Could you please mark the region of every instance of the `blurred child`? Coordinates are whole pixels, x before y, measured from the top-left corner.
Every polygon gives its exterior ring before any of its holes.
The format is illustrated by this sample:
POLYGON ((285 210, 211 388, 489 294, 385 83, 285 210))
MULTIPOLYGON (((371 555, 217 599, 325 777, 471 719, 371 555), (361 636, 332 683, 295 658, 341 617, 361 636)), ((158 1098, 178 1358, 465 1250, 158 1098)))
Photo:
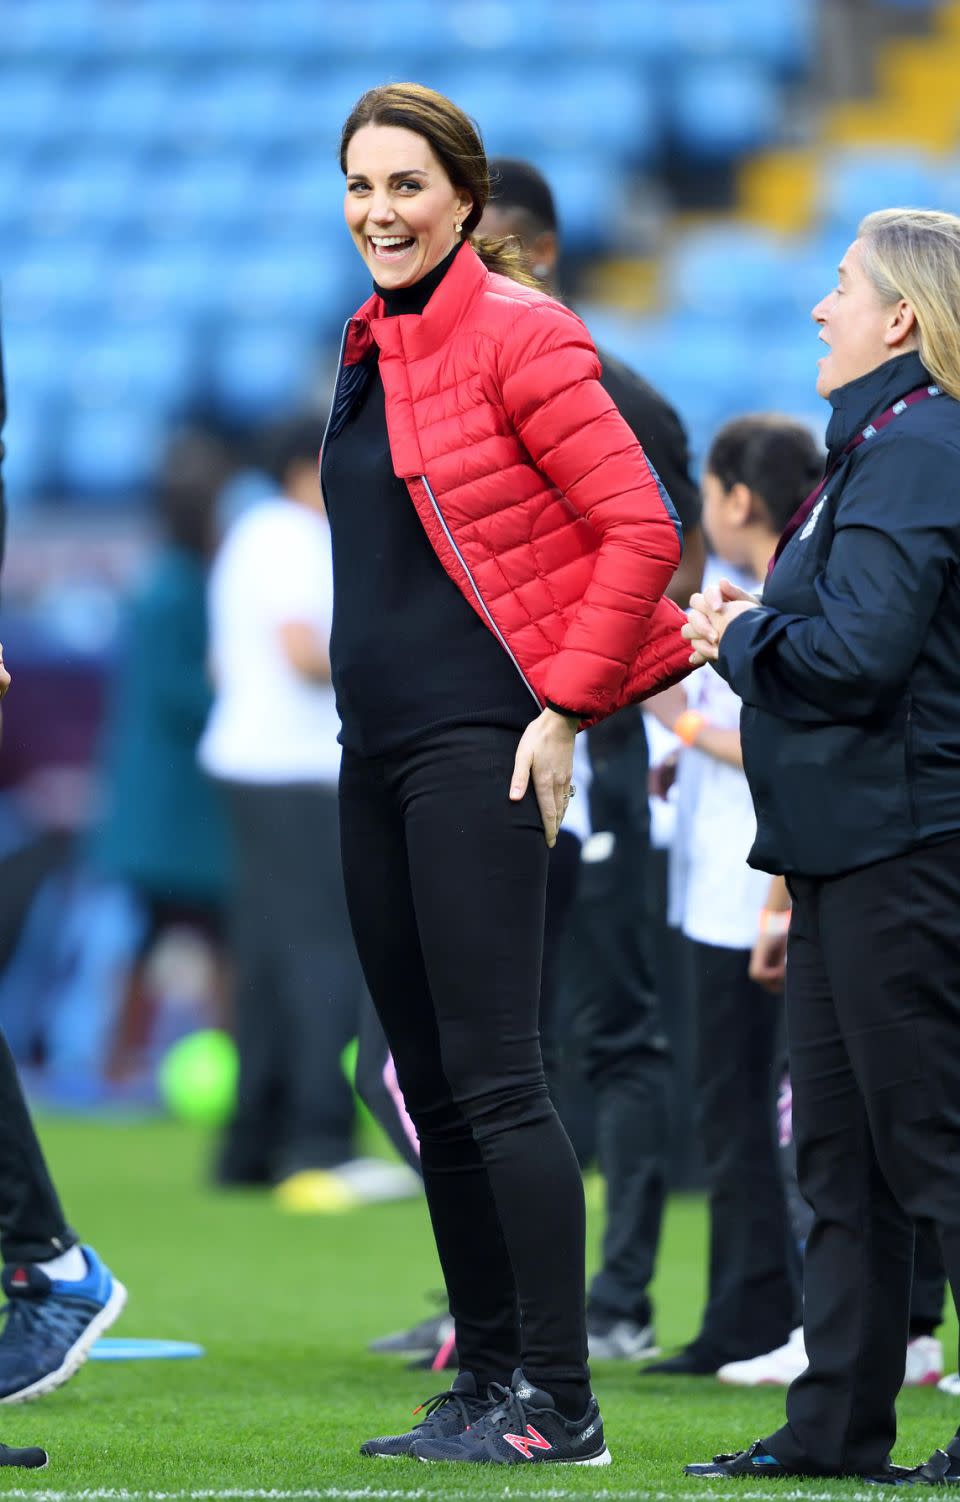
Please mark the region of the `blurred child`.
MULTIPOLYGON (((697 1108, 709 1190, 711 1238, 707 1305, 696 1338, 672 1358, 644 1369, 661 1373, 712 1375, 724 1364, 759 1355, 786 1343, 799 1315, 799 1267, 778 1160, 775 1096, 781 1053, 781 1008, 750 975, 751 954, 758 931, 786 921, 764 911, 770 877, 747 866, 746 857, 755 837, 755 816, 741 760, 738 698, 719 676, 708 668, 651 706, 683 744, 678 783, 679 808, 671 874, 672 917, 693 944, 698 1039, 696 1074, 697 1108)), ((717 567, 750 592, 759 592, 780 532, 822 473, 822 454, 809 430, 786 417, 757 415, 739 418, 720 429, 709 452, 703 483, 704 523, 717 567)))

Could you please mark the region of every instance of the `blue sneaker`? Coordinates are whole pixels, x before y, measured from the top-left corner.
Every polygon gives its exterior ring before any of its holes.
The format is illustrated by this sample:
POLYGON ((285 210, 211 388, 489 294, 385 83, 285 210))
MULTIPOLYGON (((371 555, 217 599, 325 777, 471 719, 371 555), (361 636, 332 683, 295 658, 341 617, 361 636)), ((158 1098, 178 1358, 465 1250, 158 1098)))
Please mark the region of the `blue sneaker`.
POLYGON ((16 1403, 44 1395, 65 1383, 82 1365, 96 1339, 116 1321, 124 1307, 128 1293, 90 1247, 81 1247, 87 1266, 87 1276, 79 1281, 51 1280, 38 1264, 12 1264, 4 1268, 0 1280, 9 1301, 4 1310, 8 1318, 0 1338, 0 1403, 16 1403))

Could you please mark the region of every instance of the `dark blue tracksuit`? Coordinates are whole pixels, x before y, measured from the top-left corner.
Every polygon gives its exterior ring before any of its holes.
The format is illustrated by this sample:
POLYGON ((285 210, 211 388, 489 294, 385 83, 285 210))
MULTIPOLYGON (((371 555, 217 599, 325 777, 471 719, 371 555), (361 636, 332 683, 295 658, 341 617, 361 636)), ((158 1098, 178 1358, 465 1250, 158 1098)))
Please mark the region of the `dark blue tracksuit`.
MULTIPOLYGON (((805 1255, 805 1328, 810 1367, 789 1391, 786 1425, 767 1441, 772 1454, 792 1469, 865 1474, 883 1463, 895 1439, 894 1401, 905 1370, 914 1221, 936 1224, 955 1300, 960 1292, 960 580, 960 403, 945 395, 911 406, 842 460, 817 509, 784 549, 764 592, 764 607, 733 622, 724 635, 718 668, 743 700, 742 748, 759 820, 752 864, 787 874, 795 904, 787 968, 787 1003, 799 1181, 815 1216, 805 1255)), ((834 393, 827 442, 834 462, 858 431, 901 397, 931 380, 917 354, 898 357, 834 393)))

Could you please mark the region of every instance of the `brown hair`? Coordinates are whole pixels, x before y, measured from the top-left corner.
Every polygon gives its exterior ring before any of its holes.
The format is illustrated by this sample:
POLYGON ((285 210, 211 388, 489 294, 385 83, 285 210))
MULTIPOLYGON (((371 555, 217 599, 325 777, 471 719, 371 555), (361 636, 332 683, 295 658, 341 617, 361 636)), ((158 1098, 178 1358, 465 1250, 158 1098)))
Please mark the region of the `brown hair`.
POLYGON ((453 185, 471 196, 474 205, 464 223, 464 235, 488 269, 531 287, 541 285, 530 271, 517 237, 476 236, 472 232, 480 221, 491 191, 489 168, 480 132, 474 122, 449 99, 428 87, 414 83, 391 83, 368 90, 353 107, 342 129, 339 156, 341 170, 346 172, 347 147, 358 130, 367 125, 390 125, 407 129, 427 140, 453 185))

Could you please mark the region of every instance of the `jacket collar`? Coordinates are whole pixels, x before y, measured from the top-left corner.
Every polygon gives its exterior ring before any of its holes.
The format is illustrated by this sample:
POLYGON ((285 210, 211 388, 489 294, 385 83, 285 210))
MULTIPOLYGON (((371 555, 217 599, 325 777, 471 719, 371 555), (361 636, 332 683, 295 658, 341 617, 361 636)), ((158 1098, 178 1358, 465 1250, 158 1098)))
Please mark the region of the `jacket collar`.
POLYGON ((355 314, 354 324, 363 323, 383 352, 402 353, 406 358, 415 359, 432 354, 447 340, 485 284, 489 274, 470 244, 465 244, 456 256, 422 313, 402 314, 388 318, 382 298, 375 293, 355 314))
POLYGON ((932 378, 924 366, 918 353, 912 351, 885 362, 866 374, 833 391, 829 399, 833 411, 826 430, 826 444, 831 457, 842 450, 870 421, 910 391, 931 382, 932 378))

